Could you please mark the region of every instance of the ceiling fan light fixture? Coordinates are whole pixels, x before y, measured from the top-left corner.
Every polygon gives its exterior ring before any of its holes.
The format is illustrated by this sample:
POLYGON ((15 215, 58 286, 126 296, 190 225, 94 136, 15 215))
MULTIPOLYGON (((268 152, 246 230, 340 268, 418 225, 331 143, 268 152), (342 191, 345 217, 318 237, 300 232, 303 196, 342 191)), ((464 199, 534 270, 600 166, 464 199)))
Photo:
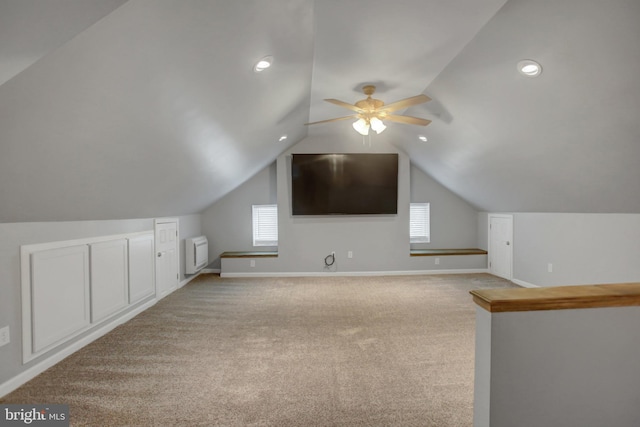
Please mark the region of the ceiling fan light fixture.
POLYGON ((382 133, 386 128, 386 127, 382 121, 378 118, 374 117, 375 118, 371 118, 370 123, 372 129, 378 134, 382 133))
POLYGON ((254 72, 258 73, 263 71, 268 68, 273 64, 273 57, 271 56, 266 56, 262 58, 254 65, 254 72))
POLYGON ((364 136, 368 135, 369 131, 369 123, 368 123, 363 119, 361 118, 354 122, 352 126, 359 133, 364 136))
POLYGON ((538 62, 531 60, 523 60, 518 62, 517 66, 518 72, 524 76, 532 78, 540 75, 542 71, 542 66, 538 62))

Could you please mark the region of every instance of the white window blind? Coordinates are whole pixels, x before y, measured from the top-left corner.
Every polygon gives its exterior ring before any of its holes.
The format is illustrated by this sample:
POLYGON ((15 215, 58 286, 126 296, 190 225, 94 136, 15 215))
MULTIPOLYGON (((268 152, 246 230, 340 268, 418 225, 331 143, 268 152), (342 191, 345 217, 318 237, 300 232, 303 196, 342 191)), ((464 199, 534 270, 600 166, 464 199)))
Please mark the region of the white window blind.
POLYGON ((278 228, 277 205, 252 205, 252 212, 253 234, 253 246, 278 246, 278 228))
POLYGON ((410 243, 425 243, 430 242, 430 203, 410 203, 410 218, 409 222, 410 230, 410 243))

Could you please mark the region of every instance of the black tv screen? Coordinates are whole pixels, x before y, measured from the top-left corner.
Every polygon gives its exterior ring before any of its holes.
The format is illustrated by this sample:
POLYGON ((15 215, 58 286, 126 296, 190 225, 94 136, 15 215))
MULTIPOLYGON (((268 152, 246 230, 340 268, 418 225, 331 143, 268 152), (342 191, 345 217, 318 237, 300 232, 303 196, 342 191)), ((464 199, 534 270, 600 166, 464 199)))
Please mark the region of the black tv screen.
POLYGON ((292 181, 292 215, 351 215, 374 214, 397 214, 398 174, 398 154, 391 154, 351 153, 353 154, 293 154, 291 167, 292 181))

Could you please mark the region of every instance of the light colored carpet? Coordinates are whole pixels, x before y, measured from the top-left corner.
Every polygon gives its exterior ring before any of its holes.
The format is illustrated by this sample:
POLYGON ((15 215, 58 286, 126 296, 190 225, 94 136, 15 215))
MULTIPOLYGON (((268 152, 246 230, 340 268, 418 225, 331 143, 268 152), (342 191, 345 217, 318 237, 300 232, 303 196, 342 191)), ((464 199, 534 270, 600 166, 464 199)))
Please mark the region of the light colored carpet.
POLYGON ((0 403, 69 403, 72 426, 472 426, 475 307, 468 292, 473 289, 516 286, 509 282, 486 274, 420 276, 222 279, 216 275, 202 275, 140 315, 71 356, 2 399, 0 403))

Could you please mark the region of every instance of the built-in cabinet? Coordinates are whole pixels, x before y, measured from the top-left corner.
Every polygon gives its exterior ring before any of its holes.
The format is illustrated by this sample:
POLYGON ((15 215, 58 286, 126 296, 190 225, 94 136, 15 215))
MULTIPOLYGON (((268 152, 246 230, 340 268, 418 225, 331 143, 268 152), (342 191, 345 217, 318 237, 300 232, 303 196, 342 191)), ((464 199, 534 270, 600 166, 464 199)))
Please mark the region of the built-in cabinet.
POLYGON ((23 333, 23 362, 27 362, 114 317, 131 306, 155 294, 154 239, 153 231, 34 245, 21 246, 23 333))

